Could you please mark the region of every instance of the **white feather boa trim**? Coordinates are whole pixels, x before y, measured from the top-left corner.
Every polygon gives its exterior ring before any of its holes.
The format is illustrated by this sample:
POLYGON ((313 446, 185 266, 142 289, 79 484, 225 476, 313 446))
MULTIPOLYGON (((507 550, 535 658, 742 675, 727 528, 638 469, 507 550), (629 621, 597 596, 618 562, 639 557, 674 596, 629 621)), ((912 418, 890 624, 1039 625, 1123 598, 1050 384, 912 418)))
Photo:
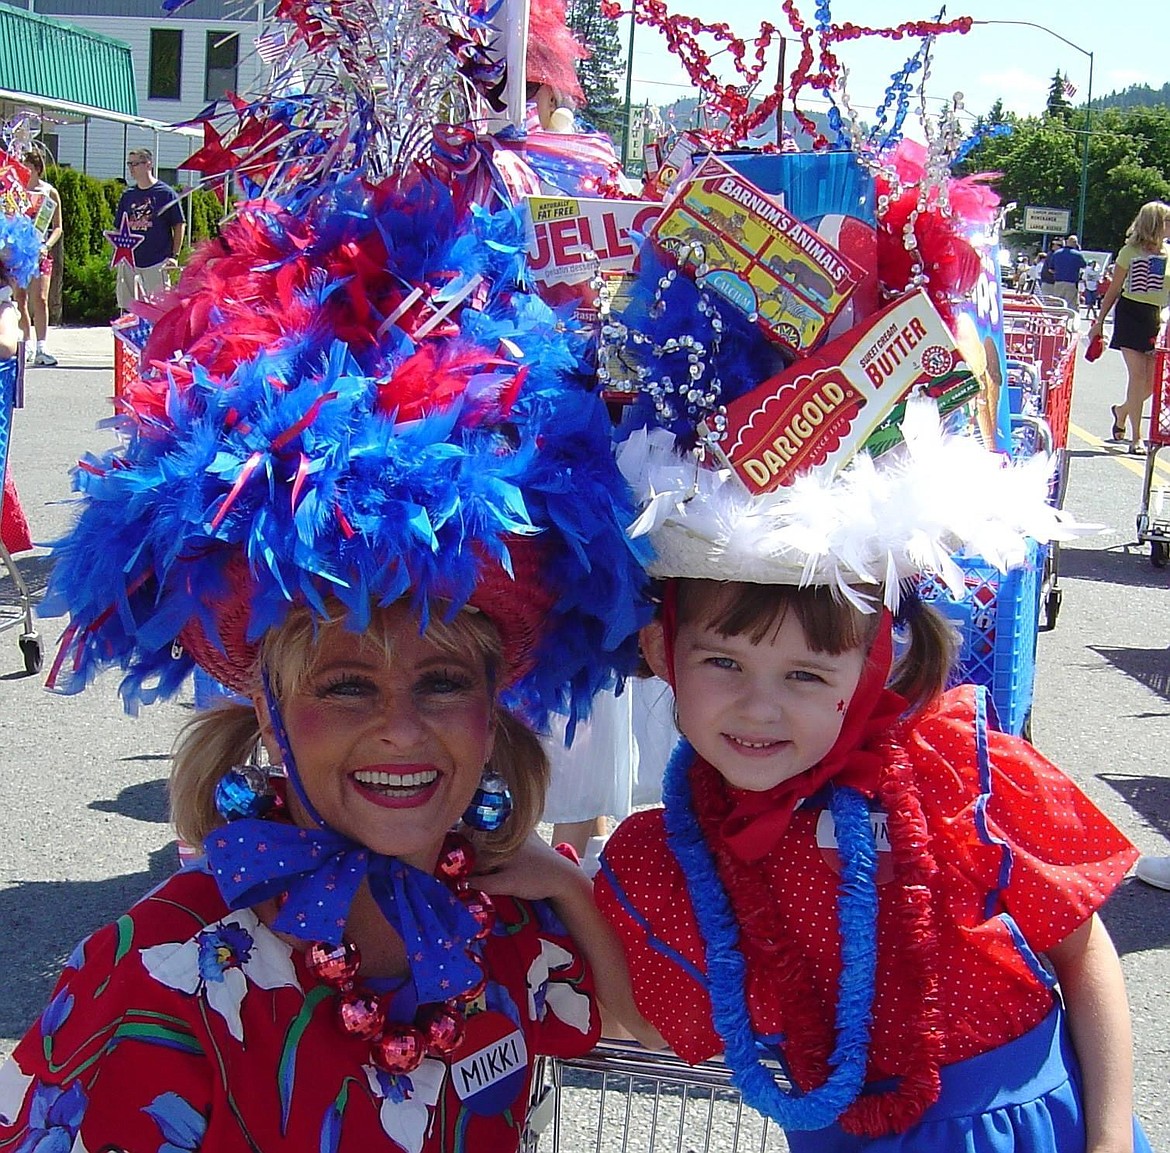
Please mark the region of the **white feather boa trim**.
POLYGON ((926 572, 938 574, 958 597, 963 593, 963 575, 951 557, 975 554, 1004 572, 1025 563, 1028 537, 1040 542, 1067 540, 1091 530, 1050 505, 1047 498, 1055 461, 1044 453, 1014 464, 987 450, 972 437, 944 435, 934 402, 925 396, 910 399, 902 427, 904 443, 875 461, 862 453, 835 475, 827 468, 801 474, 791 486, 758 496, 749 494, 730 469, 709 469, 675 453, 673 437, 663 429, 640 430, 618 447, 618 463, 644 509, 630 531, 632 536, 648 534, 656 553, 651 575, 798 585, 828 585, 865 611, 876 607, 855 586, 882 585, 885 604, 896 611, 901 580, 926 572))

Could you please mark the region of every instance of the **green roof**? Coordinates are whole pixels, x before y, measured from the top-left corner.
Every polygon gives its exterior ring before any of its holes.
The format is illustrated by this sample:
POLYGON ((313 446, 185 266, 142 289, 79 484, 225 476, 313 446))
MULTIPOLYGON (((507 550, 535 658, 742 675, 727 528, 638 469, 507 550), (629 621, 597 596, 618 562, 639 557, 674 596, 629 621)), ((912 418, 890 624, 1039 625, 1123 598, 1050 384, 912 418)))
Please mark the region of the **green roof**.
POLYGON ((0 89, 57 101, 63 101, 131 116, 138 116, 137 98, 130 46, 115 39, 72 26, 64 22, 13 8, 0 2, 0 89))

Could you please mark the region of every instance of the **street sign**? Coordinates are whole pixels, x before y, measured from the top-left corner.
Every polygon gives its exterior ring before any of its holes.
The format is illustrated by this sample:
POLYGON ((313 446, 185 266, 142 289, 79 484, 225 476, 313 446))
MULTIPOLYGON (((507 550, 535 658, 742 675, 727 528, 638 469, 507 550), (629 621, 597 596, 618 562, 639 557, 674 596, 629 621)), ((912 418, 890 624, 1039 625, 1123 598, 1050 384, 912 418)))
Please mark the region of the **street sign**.
POLYGON ((1024 230, 1049 234, 1064 235, 1069 232, 1070 224, 1070 210, 1045 207, 1029 206, 1024 208, 1024 230))
POLYGON ((629 112, 629 121, 628 128, 629 136, 628 159, 632 161, 639 161, 644 158, 646 138, 647 110, 640 106, 631 106, 629 112))

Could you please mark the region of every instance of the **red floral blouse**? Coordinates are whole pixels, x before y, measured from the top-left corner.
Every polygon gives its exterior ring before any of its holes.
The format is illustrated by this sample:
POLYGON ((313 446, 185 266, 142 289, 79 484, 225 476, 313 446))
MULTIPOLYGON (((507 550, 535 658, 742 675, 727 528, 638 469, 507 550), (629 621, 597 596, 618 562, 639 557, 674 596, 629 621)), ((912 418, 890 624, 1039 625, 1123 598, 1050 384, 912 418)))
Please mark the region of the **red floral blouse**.
POLYGON ((497 923, 483 950, 490 978, 486 992, 469 1007, 466 1041, 447 1062, 428 1058, 410 1075, 389 1076, 370 1065, 368 1043, 343 1035, 334 1017, 335 993, 308 973, 299 953, 265 927, 250 910, 228 911, 212 879, 200 870, 179 873, 80 946, 64 971, 50 1004, 0 1071, 0 1149, 37 1148, 158 1153, 205 1149, 222 1153, 291 1150, 320 1153, 404 1150, 414 1153, 517 1150, 528 1103, 533 1059, 539 1054, 577 1056, 593 1047, 600 1029, 590 975, 563 927, 544 905, 497 898, 497 923))

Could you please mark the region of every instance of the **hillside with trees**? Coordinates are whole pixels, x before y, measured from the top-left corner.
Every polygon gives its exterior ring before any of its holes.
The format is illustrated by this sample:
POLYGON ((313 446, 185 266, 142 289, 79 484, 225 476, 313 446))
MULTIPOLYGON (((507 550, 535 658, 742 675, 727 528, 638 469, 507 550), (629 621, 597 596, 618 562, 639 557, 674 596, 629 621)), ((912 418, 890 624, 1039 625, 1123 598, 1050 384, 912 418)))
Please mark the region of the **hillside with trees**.
POLYGON ((996 185, 1004 202, 1016 202, 1022 212, 1029 205, 1069 209, 1074 229, 1080 193, 1085 132, 1089 137, 1084 229, 1080 239, 1084 248, 1116 250, 1123 238, 1125 229, 1142 203, 1155 199, 1170 200, 1170 107, 1164 105, 1094 106, 1090 114, 1084 105, 1073 108, 1055 83, 1043 116, 1020 118, 997 105, 981 122, 1010 124, 1010 134, 986 138, 965 160, 963 172, 992 171, 1002 174, 996 185))

